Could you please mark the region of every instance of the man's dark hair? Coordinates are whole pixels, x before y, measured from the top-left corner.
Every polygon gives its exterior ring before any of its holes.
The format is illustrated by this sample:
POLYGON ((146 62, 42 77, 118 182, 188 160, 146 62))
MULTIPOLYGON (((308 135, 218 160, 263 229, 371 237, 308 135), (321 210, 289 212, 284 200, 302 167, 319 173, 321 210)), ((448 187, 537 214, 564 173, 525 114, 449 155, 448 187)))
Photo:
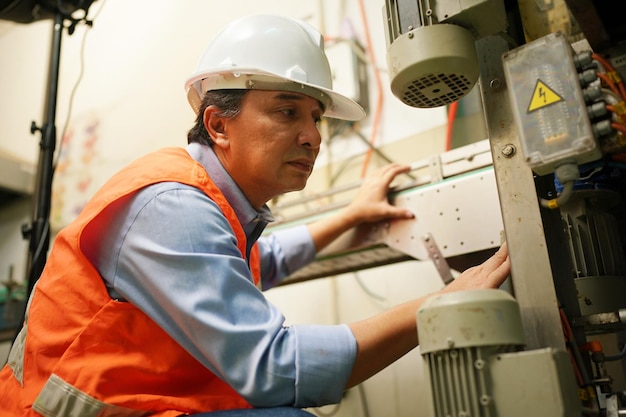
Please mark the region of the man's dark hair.
POLYGON ((242 89, 225 89, 221 90, 215 90, 206 92, 201 105, 194 126, 188 132, 188 143, 193 143, 195 142, 206 145, 211 146, 215 143, 208 133, 204 125, 203 116, 205 109, 210 106, 217 106, 222 117, 231 118, 237 116, 241 109, 241 104, 244 97, 248 90, 242 89))

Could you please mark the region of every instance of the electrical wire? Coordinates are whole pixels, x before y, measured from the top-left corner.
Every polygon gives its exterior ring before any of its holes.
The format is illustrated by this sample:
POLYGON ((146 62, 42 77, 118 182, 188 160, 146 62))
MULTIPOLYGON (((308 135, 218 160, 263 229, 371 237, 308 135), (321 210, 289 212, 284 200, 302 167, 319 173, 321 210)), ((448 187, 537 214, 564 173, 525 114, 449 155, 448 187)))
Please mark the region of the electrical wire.
POLYGON ((572 362, 575 374, 580 388, 590 384, 590 379, 587 373, 574 338, 574 335, 568 319, 564 312, 563 308, 558 308, 565 340, 572 362))
POLYGON ((371 145, 366 152, 361 171, 361 178, 365 177, 368 168, 372 153, 372 147, 374 147, 380 125, 380 120, 382 115, 383 103, 383 91, 382 82, 380 74, 376 69, 376 61, 373 49, 367 17, 365 10, 364 0, 359 0, 359 7, 364 28, 366 40, 367 51, 374 70, 378 96, 372 123, 372 129, 369 141, 371 145))
MULTIPOLYGON (((385 154, 378 148, 372 145, 372 143, 367 141, 366 139, 360 131, 354 130, 354 132, 369 148, 370 146, 371 151, 377 154, 378 155, 388 163, 392 163, 393 161, 392 159, 385 154)), ((405 174, 404 175, 408 176, 411 180, 415 180, 416 179, 414 175, 413 176, 410 172, 405 174)))
MULTIPOLYGON (((559 312, 564 338, 578 385, 580 389, 586 389, 592 393, 594 389, 592 382, 584 363, 578 346, 575 339, 574 334, 568 319, 562 307, 559 307, 559 312)), ((594 395, 589 395, 591 402, 591 407, 582 407, 582 413, 587 416, 595 417, 599 417, 599 405, 594 395)))
POLYGON ((624 120, 622 116, 622 114, 616 107, 616 106, 610 104, 606 104, 606 109, 613 114, 615 121, 615 123, 618 123, 624 125, 624 120))
POLYGON ((624 97, 615 82, 612 81, 607 74, 598 71, 597 75, 602 81, 605 85, 607 85, 614 94, 621 98, 622 102, 624 99, 624 97))
POLYGON ((452 149, 453 129, 457 111, 458 105, 458 101, 454 101, 449 105, 448 110, 448 117, 446 131, 446 137, 445 150, 448 151, 452 149))
MULTIPOLYGON (((67 114, 62 129, 57 153, 52 168, 52 172, 54 172, 61 157, 64 142, 63 139, 64 138, 68 128, 72 114, 75 96, 84 76, 85 64, 85 50, 87 35, 89 31, 92 27, 92 23, 88 23, 81 42, 79 56, 80 65, 79 66, 79 73, 77 78, 74 83, 69 97, 67 114)), ((93 16, 86 21, 92 22, 98 16, 107 0, 102 0, 100 7, 93 16)))
POLYGON ((625 125, 621 123, 614 122, 610 124, 613 129, 618 131, 625 135, 626 135, 626 127, 625 125))
POLYGON ((601 90, 604 99, 611 104, 617 104, 623 101, 620 95, 616 94, 612 90, 603 87, 601 90))
POLYGON ((626 100, 626 87, 623 81, 615 69, 610 63, 610 62, 597 53, 592 53, 592 58, 601 64, 607 72, 611 73, 615 77, 617 81, 615 84, 619 92, 619 96, 624 100, 626 100))
POLYGON ((359 273, 358 272, 354 272, 354 276, 361 289, 371 298, 377 301, 381 301, 382 302, 387 301, 387 300, 384 296, 377 294, 368 287, 363 281, 359 273))
POLYGON ((363 414, 364 417, 370 417, 369 408, 367 402, 367 397, 366 397, 364 388, 363 384, 359 384, 357 388, 358 388, 360 396, 361 403, 363 414))
POLYGON ((573 193, 574 187, 574 181, 568 181, 563 184, 563 188, 561 192, 558 197, 553 199, 549 199, 539 198, 539 201, 542 207, 551 209, 555 209, 560 207, 569 200, 573 193))

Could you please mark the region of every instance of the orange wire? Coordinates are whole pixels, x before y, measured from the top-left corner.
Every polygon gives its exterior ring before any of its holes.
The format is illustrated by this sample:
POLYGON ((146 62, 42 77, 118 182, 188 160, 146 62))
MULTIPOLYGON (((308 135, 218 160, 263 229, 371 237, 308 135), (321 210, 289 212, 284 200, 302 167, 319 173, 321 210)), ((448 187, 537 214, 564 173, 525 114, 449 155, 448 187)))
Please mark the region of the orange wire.
POLYGON ((363 0, 359 0, 359 7, 360 10, 365 32, 367 46, 367 50, 371 64, 374 69, 378 93, 378 98, 372 125, 372 129, 369 141, 370 146, 366 153, 361 172, 361 178, 365 177, 367 170, 373 151, 374 144, 376 140, 380 123, 380 119, 382 115, 383 95, 382 81, 377 67, 371 40, 369 28, 363 0))
POLYGON ((597 73, 598 76, 613 92, 615 94, 623 100, 624 100, 624 98, 614 82, 605 74, 603 73, 597 73))
POLYGON ((611 127, 616 130, 620 131, 622 134, 626 134, 626 126, 620 123, 611 123, 611 127))
MULTIPOLYGON (((563 309, 559 307, 559 313, 561 320, 562 328, 566 341, 573 345, 575 342, 574 335, 568 320, 563 309)), ((572 352, 572 348, 568 346, 568 351, 570 355, 570 359, 573 365, 573 368, 580 387, 584 386, 585 383, 580 370, 572 352)))
POLYGON ((454 101, 449 105, 447 126, 446 141, 445 150, 447 151, 452 149, 452 145, 453 131, 454 123, 458 106, 458 101, 454 101))
MULTIPOLYGON (((598 61, 602 64, 606 71, 616 73, 618 72, 615 69, 610 63, 610 62, 605 59, 600 55, 596 53, 592 53, 592 58, 598 61)), ((618 76, 619 81, 617 84, 619 91, 618 97, 619 96, 623 99, 621 100, 626 100, 626 87, 622 79, 618 76)))
POLYGON ((612 113, 617 119, 619 123, 623 124, 624 122, 624 121, 621 115, 617 110, 614 105, 607 104, 606 107, 606 109, 612 113))

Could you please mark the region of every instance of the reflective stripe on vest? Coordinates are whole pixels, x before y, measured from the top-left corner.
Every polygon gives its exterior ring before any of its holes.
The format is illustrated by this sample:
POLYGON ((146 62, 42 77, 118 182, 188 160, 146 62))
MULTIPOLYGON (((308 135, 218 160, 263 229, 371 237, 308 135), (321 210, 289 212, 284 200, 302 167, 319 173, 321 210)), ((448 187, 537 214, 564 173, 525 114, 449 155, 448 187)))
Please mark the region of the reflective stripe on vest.
POLYGON ((56 375, 52 374, 44 386, 33 405, 33 409, 45 417, 142 417, 152 414, 152 411, 138 410, 113 405, 102 402, 79 390, 56 375))

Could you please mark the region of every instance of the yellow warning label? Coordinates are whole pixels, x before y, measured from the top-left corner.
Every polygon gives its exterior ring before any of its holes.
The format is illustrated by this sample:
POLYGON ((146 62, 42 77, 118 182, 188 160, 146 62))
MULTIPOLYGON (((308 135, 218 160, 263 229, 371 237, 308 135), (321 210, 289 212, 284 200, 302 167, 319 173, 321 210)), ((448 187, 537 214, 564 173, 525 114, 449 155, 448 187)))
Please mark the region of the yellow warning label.
POLYGON ((527 112, 529 113, 534 111, 545 107, 558 102, 563 101, 562 97, 540 80, 538 79, 533 92, 528 108, 527 112))

